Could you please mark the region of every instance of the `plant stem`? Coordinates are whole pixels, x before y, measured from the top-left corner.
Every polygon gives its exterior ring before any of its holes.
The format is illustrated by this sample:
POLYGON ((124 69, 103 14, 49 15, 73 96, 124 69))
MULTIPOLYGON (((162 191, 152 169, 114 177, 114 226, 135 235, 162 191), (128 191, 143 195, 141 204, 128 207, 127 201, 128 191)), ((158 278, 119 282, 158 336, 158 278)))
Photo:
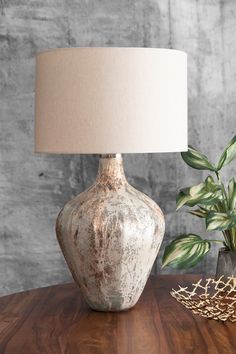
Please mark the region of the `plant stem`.
POLYGON ((216 175, 221 188, 223 199, 224 203, 225 211, 228 211, 228 199, 224 184, 223 184, 221 176, 219 172, 220 171, 215 171, 215 173, 216 175))
POLYGON ((230 242, 230 250, 232 251, 236 251, 236 229, 229 229, 231 230, 227 230, 227 232, 230 242))
POLYGON ((223 241, 219 240, 212 240, 208 239, 210 240, 206 240, 210 242, 221 243, 225 243, 223 241))
POLYGON ((230 251, 231 247, 230 237, 229 237, 227 232, 226 231, 222 231, 225 241, 225 243, 228 249, 229 249, 230 251))
POLYGON ((227 248, 231 251, 236 251, 236 229, 229 229, 231 230, 226 230, 222 232, 224 236, 226 245, 227 245, 227 248))

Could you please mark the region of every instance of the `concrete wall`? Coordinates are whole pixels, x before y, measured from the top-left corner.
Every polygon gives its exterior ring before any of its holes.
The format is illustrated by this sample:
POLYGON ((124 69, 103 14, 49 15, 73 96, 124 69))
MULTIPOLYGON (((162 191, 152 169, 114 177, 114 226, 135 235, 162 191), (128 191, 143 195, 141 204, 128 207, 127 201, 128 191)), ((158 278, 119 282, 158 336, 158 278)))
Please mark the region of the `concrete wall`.
MULTIPOLYGON (((145 0, 130 1, 126 0, 64 0, 52 1, 2 0, 0 11, 0 165, 0 293, 4 294, 30 288, 67 281, 71 279, 55 238, 54 229, 55 218, 63 204, 91 184, 95 178, 98 160, 96 156, 42 156, 34 154, 34 77, 35 53, 41 50, 54 47, 85 46, 130 46, 175 48, 185 50, 188 54, 189 96, 189 142, 209 154, 211 159, 215 160, 221 149, 236 131, 236 44, 235 40, 236 24, 236 2, 232 0, 145 0)), ((185 165, 178 154, 143 154, 125 156, 125 164, 128 180, 135 186, 149 195, 159 203, 166 215, 167 227, 164 245, 181 232, 193 232, 205 235, 203 223, 183 211, 175 213, 175 196, 179 188, 199 182, 206 174, 199 171, 192 170, 185 165)), ((213 249, 210 255, 197 267, 190 272, 214 273, 217 250, 213 249)), ((233 164, 225 170, 225 177, 235 174, 236 166, 233 164)), ((160 272, 161 252, 154 271, 160 272)), ((170 268, 164 272, 172 272, 170 268)))

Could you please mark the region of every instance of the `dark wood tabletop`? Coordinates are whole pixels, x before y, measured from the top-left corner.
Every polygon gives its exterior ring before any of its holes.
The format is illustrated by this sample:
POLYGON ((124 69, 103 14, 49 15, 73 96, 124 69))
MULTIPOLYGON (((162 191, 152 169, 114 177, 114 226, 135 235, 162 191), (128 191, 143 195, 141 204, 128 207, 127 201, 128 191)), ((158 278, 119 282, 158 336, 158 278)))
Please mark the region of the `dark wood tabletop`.
POLYGON ((129 311, 117 313, 103 313, 90 310, 82 298, 78 287, 74 284, 63 284, 24 292, 3 297, 0 300, 0 353, 17 354, 34 354, 38 353, 57 354, 101 354, 179 354, 201 353, 226 354, 236 353, 236 323, 224 323, 195 316, 169 295, 170 290, 178 284, 187 285, 196 280, 196 276, 170 275, 164 275, 150 278, 140 299, 136 306, 129 311))

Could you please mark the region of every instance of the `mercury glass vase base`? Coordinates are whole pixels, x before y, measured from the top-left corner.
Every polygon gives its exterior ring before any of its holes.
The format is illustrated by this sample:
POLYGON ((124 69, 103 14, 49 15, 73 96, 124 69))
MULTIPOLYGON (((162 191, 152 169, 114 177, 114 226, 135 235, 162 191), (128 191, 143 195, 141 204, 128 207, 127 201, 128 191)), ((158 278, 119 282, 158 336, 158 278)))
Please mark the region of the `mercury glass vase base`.
POLYGON ((98 311, 120 311, 129 309, 136 304, 144 288, 159 250, 164 234, 165 225, 162 211, 156 203, 146 195, 133 188, 127 181, 124 174, 122 158, 120 154, 102 156, 99 161, 99 169, 95 184, 67 203, 61 211, 56 222, 56 233, 61 249, 75 281, 79 286, 86 301, 91 308, 98 311))

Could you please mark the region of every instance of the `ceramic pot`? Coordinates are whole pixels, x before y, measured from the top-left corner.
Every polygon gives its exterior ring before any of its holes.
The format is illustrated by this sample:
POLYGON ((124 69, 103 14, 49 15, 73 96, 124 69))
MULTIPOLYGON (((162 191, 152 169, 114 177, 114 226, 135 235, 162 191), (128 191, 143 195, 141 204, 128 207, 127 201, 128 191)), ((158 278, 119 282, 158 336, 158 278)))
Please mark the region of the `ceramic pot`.
POLYGON ((88 189, 67 203, 60 213, 57 220, 56 229, 58 240, 67 263, 75 280, 79 286, 87 302, 92 309, 103 311, 119 311, 128 309, 134 306, 138 300, 143 290, 160 247, 164 233, 164 218, 162 212, 156 203, 147 196, 134 188, 127 182, 123 169, 122 157, 118 154, 113 157, 104 155, 100 160, 98 176, 94 184, 88 189))
POLYGON ((236 251, 228 251, 224 248, 219 249, 217 265, 216 274, 216 278, 218 278, 223 275, 226 277, 231 276, 232 276, 236 277, 236 251))

